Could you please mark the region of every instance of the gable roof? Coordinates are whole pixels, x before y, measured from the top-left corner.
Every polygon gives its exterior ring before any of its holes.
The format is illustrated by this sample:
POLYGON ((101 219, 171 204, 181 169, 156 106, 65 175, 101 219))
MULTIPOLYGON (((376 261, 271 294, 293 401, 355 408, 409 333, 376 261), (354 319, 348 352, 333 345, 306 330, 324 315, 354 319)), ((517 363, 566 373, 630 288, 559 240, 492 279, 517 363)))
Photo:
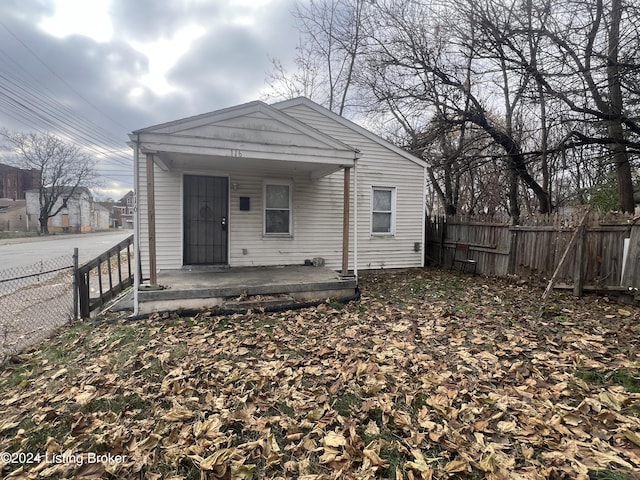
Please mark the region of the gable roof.
POLYGON ((275 103, 271 105, 274 109, 283 110, 292 107, 303 105, 337 122, 347 128, 364 136, 370 140, 388 149, 410 161, 424 168, 427 168, 427 163, 423 160, 398 147, 361 126, 337 114, 305 97, 298 97, 296 98, 275 103))
POLYGON ((138 148, 140 152, 153 155, 154 161, 163 171, 175 168, 190 169, 206 168, 213 164, 221 170, 238 168, 253 169, 267 169, 315 178, 323 177, 343 168, 355 165, 358 153, 357 149, 302 121, 261 101, 255 101, 224 109, 184 118, 134 131, 129 135, 131 148, 138 148))
POLYGON ((134 141, 133 135, 150 134, 165 134, 178 135, 182 133, 189 135, 189 130, 196 131, 200 128, 217 124, 223 125, 239 117, 245 117, 255 114, 261 114, 266 120, 271 120, 282 126, 283 132, 296 132, 304 135, 314 140, 324 147, 339 150, 346 150, 355 152, 354 148, 320 131, 274 107, 261 101, 254 101, 243 104, 155 125, 134 131, 129 137, 134 141))
POLYGON ((116 202, 114 203, 126 203, 126 201, 128 198, 132 198, 134 197, 134 193, 133 190, 130 190, 116 202))

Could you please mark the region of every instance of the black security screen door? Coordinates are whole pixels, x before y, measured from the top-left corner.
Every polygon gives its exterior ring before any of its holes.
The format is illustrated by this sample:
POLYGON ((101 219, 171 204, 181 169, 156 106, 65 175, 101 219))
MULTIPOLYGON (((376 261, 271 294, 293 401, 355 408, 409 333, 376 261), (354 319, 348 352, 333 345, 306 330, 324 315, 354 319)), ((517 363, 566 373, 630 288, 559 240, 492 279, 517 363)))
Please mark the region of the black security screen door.
POLYGON ((219 265, 228 263, 228 224, 228 179, 224 177, 198 176, 184 175, 184 265, 219 265))

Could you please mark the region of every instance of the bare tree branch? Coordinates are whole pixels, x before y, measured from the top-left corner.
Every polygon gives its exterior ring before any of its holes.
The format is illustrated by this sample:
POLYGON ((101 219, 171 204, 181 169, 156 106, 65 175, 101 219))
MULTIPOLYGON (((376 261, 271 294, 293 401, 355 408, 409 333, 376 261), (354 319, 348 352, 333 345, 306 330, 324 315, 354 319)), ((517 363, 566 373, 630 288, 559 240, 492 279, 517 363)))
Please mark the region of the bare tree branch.
POLYGON ((39 218, 41 233, 48 234, 48 219, 55 216, 66 207, 64 200, 73 196, 83 187, 89 187, 96 181, 95 162, 77 146, 66 142, 51 133, 28 133, 12 132, 2 129, 0 135, 14 152, 16 164, 23 168, 39 171, 41 181, 38 188, 40 209, 39 218))

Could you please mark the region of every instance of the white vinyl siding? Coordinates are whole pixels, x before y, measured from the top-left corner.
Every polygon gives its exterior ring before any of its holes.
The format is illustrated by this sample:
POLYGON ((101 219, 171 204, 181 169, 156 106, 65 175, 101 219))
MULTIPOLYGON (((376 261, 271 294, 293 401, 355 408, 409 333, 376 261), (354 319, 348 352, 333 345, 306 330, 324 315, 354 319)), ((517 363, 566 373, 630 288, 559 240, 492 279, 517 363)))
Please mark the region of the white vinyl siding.
MULTIPOLYGON (((202 162, 197 169, 182 170, 173 166, 169 172, 155 167, 157 261, 158 269, 180 269, 183 265, 182 174, 229 176, 229 263, 230 267, 304 264, 305 259, 324 257, 327 267, 337 269, 341 267, 344 174, 342 170, 315 180, 306 175, 286 168, 274 169, 273 165, 259 166, 259 161, 249 169, 219 168, 214 156, 202 162), (265 231, 265 184, 287 183, 290 187, 290 235, 267 235, 265 231), (249 197, 250 210, 240 210, 240 197, 249 197)), ((367 137, 304 105, 298 105, 282 109, 285 113, 338 140, 359 150, 361 157, 351 175, 351 220, 349 246, 349 268, 353 269, 356 200, 358 217, 358 269, 417 267, 423 265, 423 251, 415 251, 415 243, 423 244, 424 206, 424 168, 367 137), (393 235, 372 235, 371 217, 373 187, 394 186, 395 215, 393 235)), ((148 279, 148 256, 145 157, 140 154, 139 202, 143 276, 148 279)))
MULTIPOLYGON (((358 227, 358 269, 397 268, 423 266, 425 171, 423 167, 404 158, 359 133, 304 105, 297 105, 282 109, 282 111, 331 136, 361 151, 361 158, 357 161, 356 172, 352 173, 352 190, 354 186, 354 177, 357 176, 358 190, 357 195, 358 227), (396 214, 394 235, 372 235, 371 226, 372 197, 371 192, 373 186, 392 185, 396 187, 396 214), (420 251, 415 251, 415 243, 420 243, 420 251)), ((354 226, 352 222, 350 244, 350 268, 353 268, 353 238, 354 226)), ((342 181, 342 172, 331 175, 342 181)), ((341 227, 337 226, 334 235, 341 235, 341 227)), ((354 206, 352 202, 351 207, 352 216, 354 213, 354 206)), ((339 263, 330 266, 339 269, 339 263)), ((342 214, 341 208, 338 213, 340 221, 342 214)))
POLYGON ((270 174, 252 171, 253 175, 248 175, 244 172, 236 171, 231 174, 231 181, 238 184, 237 190, 231 192, 230 205, 230 266, 279 265, 303 264, 304 260, 319 257, 325 258, 327 265, 333 268, 339 268, 341 259, 342 189, 343 180, 342 171, 315 181, 303 176, 291 177, 289 182, 291 197, 291 235, 265 235, 263 231, 264 205, 264 184, 283 182, 282 172, 273 179, 262 180, 270 174), (250 210, 241 212, 239 208, 240 197, 250 197, 250 210))
MULTIPOLYGON (((154 171, 155 194, 156 232, 156 261, 158 270, 170 268, 180 268, 182 264, 183 249, 182 238, 182 172, 170 171, 164 171, 155 166, 154 171)), ((140 218, 140 243, 143 277, 149 278, 148 261, 148 236, 147 203, 145 162, 144 155, 140 155, 140 176, 139 181, 140 191, 138 195, 138 206, 140 218)))
MULTIPOLYGON (((325 258, 329 268, 340 268, 341 257, 342 205, 343 173, 339 172, 315 181, 305 177, 291 177, 290 182, 292 205, 291 235, 264 235, 264 186, 270 174, 269 170, 257 170, 248 175, 245 171, 226 172, 230 177, 229 222, 229 263, 230 267, 303 264, 305 259, 320 257, 325 258), (249 197, 251 208, 247 211, 240 211, 240 197, 249 197)), ((156 196, 157 270, 178 269, 183 266, 182 173, 212 175, 211 171, 166 172, 155 167, 156 196)), ((148 236, 146 197, 146 178, 141 167, 140 191, 141 239, 143 276, 148 279, 148 236)), ((271 181, 276 184, 282 181, 282 173, 271 181)), ((213 171, 217 175, 223 175, 218 171, 213 171)))

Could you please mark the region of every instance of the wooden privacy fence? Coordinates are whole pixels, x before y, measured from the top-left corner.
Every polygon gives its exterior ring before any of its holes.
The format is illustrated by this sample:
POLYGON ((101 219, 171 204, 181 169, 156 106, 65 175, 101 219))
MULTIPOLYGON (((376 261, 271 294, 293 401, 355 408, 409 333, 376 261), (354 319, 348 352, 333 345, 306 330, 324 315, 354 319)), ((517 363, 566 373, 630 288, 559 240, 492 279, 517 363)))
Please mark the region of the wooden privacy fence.
POLYGON ((77 292, 79 300, 81 318, 88 318, 93 310, 98 308, 114 298, 120 293, 133 284, 133 270, 132 266, 133 254, 133 234, 94 259, 77 268, 76 275, 77 292))
POLYGON ((442 217, 428 218, 426 226, 425 253, 427 263, 436 263, 447 266, 451 265, 457 243, 469 244, 471 258, 477 261, 477 273, 499 276, 514 275, 525 278, 548 280, 556 273, 558 287, 563 288, 578 286, 576 293, 586 290, 614 290, 637 294, 640 284, 640 220, 626 215, 600 215, 590 214, 581 229, 577 218, 557 216, 534 217, 523 224, 515 226, 507 223, 474 218, 442 217), (559 266, 560 260, 566 252, 565 261, 559 266), (573 236, 574 244, 568 245, 573 236))

